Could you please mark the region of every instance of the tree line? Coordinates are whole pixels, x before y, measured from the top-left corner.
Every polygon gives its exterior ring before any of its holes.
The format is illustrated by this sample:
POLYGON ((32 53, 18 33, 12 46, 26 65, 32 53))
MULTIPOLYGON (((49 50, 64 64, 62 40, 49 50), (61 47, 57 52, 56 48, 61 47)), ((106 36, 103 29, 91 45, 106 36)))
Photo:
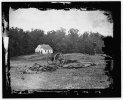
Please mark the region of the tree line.
POLYGON ((112 39, 112 37, 110 36, 105 37, 98 33, 89 32, 85 32, 82 34, 80 34, 78 29, 71 28, 68 32, 68 34, 67 34, 65 29, 63 28, 60 29, 55 31, 54 30, 50 31, 48 31, 46 35, 43 30, 39 29, 37 29, 30 31, 24 31, 23 29, 19 28, 13 28, 13 27, 9 29, 9 51, 10 57, 18 56, 21 55, 34 54, 35 50, 36 47, 40 44, 46 44, 50 45, 53 49, 54 52, 71 53, 76 53, 91 54, 95 54, 95 51, 98 55, 99 54, 105 53, 106 39, 108 38, 112 39))

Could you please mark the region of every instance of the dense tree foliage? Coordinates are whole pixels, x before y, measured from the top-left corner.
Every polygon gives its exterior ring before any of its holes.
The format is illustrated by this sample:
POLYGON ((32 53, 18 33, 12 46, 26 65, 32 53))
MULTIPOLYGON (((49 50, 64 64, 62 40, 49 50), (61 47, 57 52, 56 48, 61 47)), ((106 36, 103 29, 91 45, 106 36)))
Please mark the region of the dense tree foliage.
POLYGON ((40 44, 48 44, 52 47, 54 52, 71 53, 76 53, 76 52, 80 53, 89 54, 93 54, 97 53, 99 54, 103 53, 103 49, 101 49, 105 46, 104 44, 105 39, 106 41, 106 37, 103 36, 98 33, 86 32, 80 35, 79 34, 79 30, 77 29, 71 28, 68 32, 68 34, 66 34, 66 30, 63 28, 60 29, 55 31, 53 30, 46 33, 45 35, 43 30, 36 29, 31 31, 23 31, 22 29, 16 28, 10 28, 9 32, 10 42, 9 40, 9 45, 10 57, 16 56, 29 54, 33 54, 35 52, 35 48, 40 44))

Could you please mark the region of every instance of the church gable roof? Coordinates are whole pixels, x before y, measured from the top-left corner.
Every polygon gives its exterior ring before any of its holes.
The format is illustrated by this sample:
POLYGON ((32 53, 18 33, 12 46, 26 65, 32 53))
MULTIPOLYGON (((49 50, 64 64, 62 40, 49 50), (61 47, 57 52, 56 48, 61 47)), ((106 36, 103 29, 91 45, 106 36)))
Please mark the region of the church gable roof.
POLYGON ((52 48, 48 45, 42 44, 44 45, 40 45, 40 47, 46 50, 52 50, 52 48))

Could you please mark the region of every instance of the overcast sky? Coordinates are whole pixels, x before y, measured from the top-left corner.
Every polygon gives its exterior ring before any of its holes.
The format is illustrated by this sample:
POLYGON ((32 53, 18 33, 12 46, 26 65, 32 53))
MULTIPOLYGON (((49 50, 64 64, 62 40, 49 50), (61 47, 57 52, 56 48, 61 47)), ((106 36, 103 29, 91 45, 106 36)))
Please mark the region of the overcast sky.
POLYGON ((108 17, 103 14, 105 12, 103 11, 82 11, 74 9, 68 10, 70 11, 60 10, 52 10, 42 11, 34 8, 31 8, 27 9, 20 9, 16 10, 10 9, 9 16, 9 26, 12 27, 16 27, 21 28, 26 31, 26 30, 37 29, 41 29, 45 31, 46 32, 48 31, 60 29, 61 27, 66 29, 67 32, 70 28, 72 28, 79 29, 79 33, 84 33, 86 31, 98 32, 103 35, 109 35, 113 36, 113 23, 110 23, 107 18, 108 17))

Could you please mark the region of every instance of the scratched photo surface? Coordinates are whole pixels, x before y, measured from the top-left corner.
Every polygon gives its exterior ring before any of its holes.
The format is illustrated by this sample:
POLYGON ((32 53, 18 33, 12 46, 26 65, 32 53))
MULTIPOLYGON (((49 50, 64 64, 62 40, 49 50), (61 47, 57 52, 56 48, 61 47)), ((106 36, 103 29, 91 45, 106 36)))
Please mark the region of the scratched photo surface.
MULTIPOLYGON (((48 9, 48 8, 44 10, 32 7, 24 8, 24 7, 16 9, 11 7, 9 10, 9 41, 10 71, 9 69, 10 77, 9 75, 10 81, 10 85, 12 93, 16 92, 20 94, 20 91, 47 90, 62 90, 66 89, 70 90, 75 89, 113 89, 114 80, 112 76, 113 72, 114 62, 114 53, 112 49, 113 47, 112 45, 114 36, 113 31, 113 16, 111 10, 101 10, 97 9, 93 10, 88 10, 87 7, 75 8, 69 8, 68 10, 62 9, 52 9, 54 8, 48 9)), ((67 5, 71 5, 71 2, 65 2, 59 4, 67 5)))

